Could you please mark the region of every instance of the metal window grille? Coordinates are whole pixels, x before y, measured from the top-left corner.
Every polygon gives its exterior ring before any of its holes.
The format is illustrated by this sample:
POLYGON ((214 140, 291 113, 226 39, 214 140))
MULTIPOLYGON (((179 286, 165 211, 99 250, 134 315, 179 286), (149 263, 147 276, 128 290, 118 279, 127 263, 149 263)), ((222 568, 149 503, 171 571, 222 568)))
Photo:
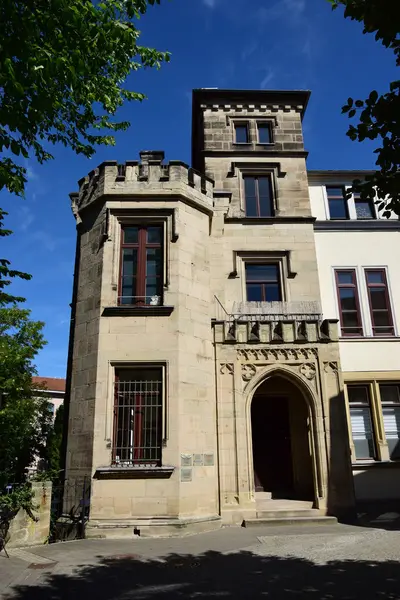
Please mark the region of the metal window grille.
POLYGON ((113 464, 117 466, 150 465, 161 465, 162 431, 162 371, 158 369, 148 369, 141 371, 130 370, 125 373, 121 371, 116 373, 115 386, 114 425, 113 464))

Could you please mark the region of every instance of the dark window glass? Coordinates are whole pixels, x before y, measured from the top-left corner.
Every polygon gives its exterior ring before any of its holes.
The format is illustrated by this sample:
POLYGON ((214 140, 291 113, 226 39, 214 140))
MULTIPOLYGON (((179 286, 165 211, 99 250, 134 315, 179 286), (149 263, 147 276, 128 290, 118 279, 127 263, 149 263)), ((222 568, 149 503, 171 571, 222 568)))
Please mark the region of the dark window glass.
POLYGON ((123 242, 127 244, 136 243, 138 243, 139 228, 135 226, 133 227, 124 227, 123 230, 123 242))
POLYGON ((269 123, 258 123, 258 142, 261 144, 269 144, 272 142, 271 127, 269 123))
POLYGON ((246 264, 246 279, 247 301, 269 302, 282 300, 280 279, 279 266, 275 264, 246 264))
POLYGON ((249 143, 249 135, 248 124, 246 123, 236 123, 235 126, 235 142, 238 143, 249 143))
POLYGON ((142 226, 132 227, 123 227, 121 255, 121 267, 119 301, 120 305, 155 305, 161 303, 162 291, 162 267, 163 263, 162 252, 162 246, 163 230, 161 226, 142 226))
POLYGON ((372 323, 373 335, 394 335, 394 329, 389 297, 386 277, 386 273, 384 269, 369 269, 365 271, 368 293, 371 318, 372 323))
POLYGON ((162 370, 158 368, 128 369, 116 369, 115 386, 114 413, 114 429, 112 454, 113 464, 117 466, 127 466, 144 464, 161 465, 162 431, 162 370))
POLYGON ((356 275, 354 270, 338 270, 335 272, 341 324, 341 331, 343 336, 358 336, 363 334, 360 311, 356 275))
POLYGON ((369 386, 349 386, 347 387, 349 402, 352 436, 357 460, 368 459, 374 459, 376 455, 375 447, 374 435, 371 414, 369 386))
POLYGON ((400 386, 392 384, 380 384, 380 391, 382 407, 384 428, 390 456, 391 460, 396 460, 400 459, 400 386))
POLYGON ((354 197, 357 219, 374 219, 375 217, 374 203, 373 200, 361 200, 359 193, 354 193, 354 197))
POLYGON ((347 201, 344 196, 345 191, 343 187, 339 187, 327 186, 326 188, 329 206, 330 218, 334 220, 347 219, 349 218, 347 201))
POLYGON ((273 209, 272 186, 270 177, 251 177, 249 176, 244 178, 245 201, 247 217, 269 217, 273 216, 273 209))
POLYGON ((337 274, 337 278, 339 283, 344 284, 352 284, 353 282, 353 272, 351 271, 338 271, 337 274))

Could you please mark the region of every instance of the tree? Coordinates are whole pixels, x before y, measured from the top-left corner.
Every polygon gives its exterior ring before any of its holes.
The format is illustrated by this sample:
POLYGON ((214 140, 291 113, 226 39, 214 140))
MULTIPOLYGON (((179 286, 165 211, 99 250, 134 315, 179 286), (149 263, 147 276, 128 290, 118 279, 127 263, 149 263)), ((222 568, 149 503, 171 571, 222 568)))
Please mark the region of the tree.
POLYGON ((51 428, 47 437, 46 448, 46 455, 47 471, 53 480, 57 480, 60 478, 61 460, 61 452, 64 421, 64 405, 60 405, 56 413, 55 419, 52 428, 51 428))
POLYGON ((144 94, 125 89, 124 83, 129 73, 143 67, 159 67, 161 62, 169 59, 169 54, 138 45, 137 20, 146 13, 149 5, 159 4, 161 0, 104 0, 100 1, 82 0, 3 0, 0 4, 0 19, 2 30, 0 41, 0 153, 4 154, 0 161, 0 190, 4 188, 21 196, 26 182, 26 169, 16 161, 17 157, 27 158, 33 155, 40 164, 52 158, 48 150, 48 144, 60 143, 87 157, 93 156, 97 144, 113 145, 115 141, 112 132, 128 129, 129 122, 116 122, 112 119, 124 101, 143 100, 144 94), (112 135, 103 135, 108 128, 112 135))
POLYGON ((33 388, 32 377, 36 372, 33 363, 36 354, 45 344, 42 332, 43 323, 31 321, 29 310, 13 307, 0 307, 0 432, 0 493, 6 484, 24 481, 27 469, 34 459, 44 456, 46 439, 52 422, 47 399, 38 397, 33 388))
MULTIPOLYGON (((347 134, 351 140, 361 142, 367 139, 373 140, 380 139, 380 145, 375 151, 377 158, 376 162, 377 170, 373 175, 367 175, 364 183, 359 180, 353 181, 353 189, 360 192, 361 197, 365 199, 375 197, 375 189, 379 200, 377 202, 379 210, 384 210, 383 215, 389 217, 391 210, 400 216, 400 81, 392 81, 388 92, 380 95, 374 89, 365 100, 354 100, 350 97, 341 112, 348 114, 350 119, 358 118, 359 122, 355 125, 350 125, 347 134)), ((375 39, 385 47, 393 51, 395 56, 396 65, 400 67, 400 0, 328 0, 335 9, 344 4, 344 17, 361 22, 364 26, 363 33, 375 34, 375 39)))

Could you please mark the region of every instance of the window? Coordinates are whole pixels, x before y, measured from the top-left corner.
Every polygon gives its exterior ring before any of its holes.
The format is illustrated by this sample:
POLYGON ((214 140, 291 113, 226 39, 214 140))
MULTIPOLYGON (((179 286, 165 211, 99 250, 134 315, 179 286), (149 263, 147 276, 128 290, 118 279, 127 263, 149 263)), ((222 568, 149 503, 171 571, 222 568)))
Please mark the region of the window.
POLYGON ((375 219, 374 201, 370 199, 366 200, 362 200, 359 193, 354 193, 355 210, 356 210, 357 219, 375 219))
POLYGON ((350 415, 352 434, 356 457, 356 460, 365 459, 375 459, 376 456, 370 404, 370 389, 368 385, 352 385, 347 387, 350 411, 350 415))
POLYGON ((336 270, 335 273, 340 315, 341 327, 342 336, 358 336, 363 335, 358 292, 357 285, 356 274, 355 270, 336 270))
POLYGON ((282 300, 279 265, 277 264, 251 264, 247 263, 245 267, 246 273, 246 284, 247 300, 250 301, 269 302, 282 300))
POLYGON ((326 188, 328 200, 329 210, 331 220, 344 220, 349 218, 347 199, 344 197, 345 189, 341 186, 327 186, 326 188))
POLYGON ((384 429, 389 451, 389 455, 392 460, 396 459, 400 459, 400 386, 392 384, 380 384, 380 391, 382 407, 384 429))
POLYGON ((144 464, 161 466, 162 430, 162 369, 158 367, 142 367, 140 368, 126 368, 116 369, 115 378, 114 423, 114 433, 112 459, 113 465, 128 466, 144 464))
POLYGON ((373 336, 386 335, 394 335, 394 330, 389 298, 387 284, 386 274, 384 269, 367 269, 365 272, 368 291, 369 303, 370 308, 373 336))
POLYGON ((249 143, 249 132, 248 123, 240 122, 234 124, 235 134, 235 143, 249 143))
POLYGON ((261 176, 257 177, 253 176, 246 176, 244 179, 245 203, 246 207, 246 217, 269 217, 273 216, 273 211, 272 188, 270 176, 261 176))
POLYGON ((257 124, 258 134, 258 143, 261 144, 268 144, 272 143, 272 137, 271 126, 269 123, 263 122, 265 123, 259 123, 257 124))
POLYGON ((162 303, 162 284, 163 266, 162 251, 163 231, 162 226, 129 225, 122 228, 121 260, 119 302, 120 305, 157 305, 162 303))

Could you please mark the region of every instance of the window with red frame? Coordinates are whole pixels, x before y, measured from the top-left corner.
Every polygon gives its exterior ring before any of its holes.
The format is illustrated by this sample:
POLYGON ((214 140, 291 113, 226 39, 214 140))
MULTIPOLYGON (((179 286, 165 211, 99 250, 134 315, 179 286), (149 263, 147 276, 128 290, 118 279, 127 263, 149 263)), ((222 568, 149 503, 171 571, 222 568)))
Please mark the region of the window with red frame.
POLYGON ((245 176, 244 179, 245 205, 247 217, 270 217, 274 216, 273 197, 271 178, 268 176, 245 176))
POLYGON ((341 324, 341 332, 343 336, 359 336, 363 335, 358 290, 355 270, 350 269, 344 270, 336 270, 335 273, 341 324))
POLYGON ((116 369, 115 376, 114 411, 114 429, 112 455, 112 463, 117 466, 127 466, 145 464, 161 466, 162 434, 162 390, 163 382, 162 367, 150 367, 116 369))
POLYGON ((150 226, 142 225, 127 225, 122 227, 120 282, 118 304, 123 305, 157 305, 162 304, 163 247, 163 226, 155 225, 150 226))
POLYGON ((388 291, 387 281, 385 269, 366 269, 365 273, 368 292, 373 334, 374 336, 387 335, 391 336, 394 335, 394 330, 393 321, 388 291))

